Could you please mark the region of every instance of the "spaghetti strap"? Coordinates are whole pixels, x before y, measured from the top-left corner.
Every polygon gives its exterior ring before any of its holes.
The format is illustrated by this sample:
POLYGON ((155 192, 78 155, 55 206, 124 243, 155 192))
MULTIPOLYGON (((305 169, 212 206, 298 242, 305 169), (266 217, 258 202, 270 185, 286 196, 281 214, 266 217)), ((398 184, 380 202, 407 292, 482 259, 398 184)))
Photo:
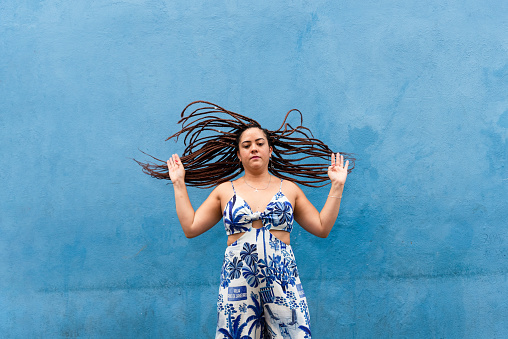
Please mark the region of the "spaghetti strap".
POLYGON ((279 188, 279 192, 281 192, 282 185, 283 179, 281 179, 280 187, 279 188))
POLYGON ((234 188, 233 181, 231 181, 232 188, 235 195, 236 195, 236 192, 234 188))

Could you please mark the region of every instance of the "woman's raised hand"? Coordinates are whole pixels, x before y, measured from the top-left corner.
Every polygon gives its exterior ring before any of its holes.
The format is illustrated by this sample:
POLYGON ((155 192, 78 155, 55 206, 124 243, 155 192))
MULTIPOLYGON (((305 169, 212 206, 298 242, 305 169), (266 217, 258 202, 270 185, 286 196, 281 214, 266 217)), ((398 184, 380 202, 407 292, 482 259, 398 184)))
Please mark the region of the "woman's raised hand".
POLYGON ((344 157, 338 152, 336 156, 332 152, 331 159, 331 164, 328 169, 328 175, 333 185, 334 184, 344 185, 345 183, 348 172, 349 160, 344 165, 344 157))
POLYGON ((177 154, 173 154, 171 158, 167 160, 168 172, 171 180, 173 184, 181 180, 183 183, 185 176, 185 170, 183 165, 178 155, 177 154))

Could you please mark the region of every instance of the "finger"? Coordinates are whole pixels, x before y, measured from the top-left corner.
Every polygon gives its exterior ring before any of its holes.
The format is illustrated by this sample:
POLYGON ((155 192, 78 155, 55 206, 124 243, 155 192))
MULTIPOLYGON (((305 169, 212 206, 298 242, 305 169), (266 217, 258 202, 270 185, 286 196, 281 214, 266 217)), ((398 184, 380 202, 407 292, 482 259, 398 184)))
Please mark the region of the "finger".
POLYGON ((344 159, 343 155, 340 155, 340 166, 343 167, 344 165, 344 159))
POLYGON ((175 159, 175 163, 178 164, 182 163, 181 162, 179 157, 178 154, 174 154, 173 157, 175 159))
POLYGON ((347 171, 349 164, 349 160, 347 160, 344 167, 347 171))
POLYGON ((179 159, 177 155, 175 154, 173 154, 172 159, 174 166, 177 167, 180 165, 179 159))
POLYGON ((335 166, 335 155, 333 152, 331 155, 331 166, 335 166))

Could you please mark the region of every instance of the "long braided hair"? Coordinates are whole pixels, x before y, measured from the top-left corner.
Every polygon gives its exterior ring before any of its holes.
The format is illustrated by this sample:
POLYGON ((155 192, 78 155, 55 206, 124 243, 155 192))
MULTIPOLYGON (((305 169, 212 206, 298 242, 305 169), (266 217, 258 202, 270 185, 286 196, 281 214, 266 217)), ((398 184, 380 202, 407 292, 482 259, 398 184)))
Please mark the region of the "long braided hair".
MULTIPOLYGON (((289 110, 278 130, 271 131, 262 128, 259 123, 252 119, 237 113, 232 112, 212 103, 204 101, 195 101, 185 107, 178 122, 182 127, 180 131, 167 138, 166 141, 183 136, 185 150, 180 158, 185 169, 185 181, 187 185, 205 188, 213 187, 223 182, 231 180, 244 171, 237 154, 240 137, 244 130, 255 127, 263 130, 267 138, 269 146, 274 147, 268 171, 272 174, 280 178, 289 180, 310 187, 321 187, 329 184, 327 173, 332 150, 320 140, 315 138, 310 130, 302 125, 303 121, 302 113, 296 109, 289 110), (287 121, 289 115, 294 112, 300 115, 300 125, 293 128, 287 121), (309 158, 320 158, 326 160, 322 163, 307 163, 309 158)), ((157 179, 170 179, 168 172, 166 161, 148 155, 161 164, 150 162, 144 163, 134 160, 143 168, 143 172, 157 179)), ((350 163, 348 174, 354 167, 356 159, 349 153, 341 153, 350 163)))

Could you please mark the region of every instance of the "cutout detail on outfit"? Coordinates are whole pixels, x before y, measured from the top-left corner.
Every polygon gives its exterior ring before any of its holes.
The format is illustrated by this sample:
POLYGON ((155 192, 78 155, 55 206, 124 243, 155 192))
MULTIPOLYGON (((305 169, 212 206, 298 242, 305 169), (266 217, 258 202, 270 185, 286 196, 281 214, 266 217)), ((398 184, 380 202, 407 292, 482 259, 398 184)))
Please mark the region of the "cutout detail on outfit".
POLYGON ((291 232, 293 227, 293 207, 288 199, 281 191, 282 179, 281 180, 281 185, 278 192, 272 198, 263 212, 254 212, 246 201, 236 193, 233 183, 231 182, 234 194, 225 207, 223 213, 223 219, 226 232, 228 236, 233 234, 245 232, 252 228, 253 222, 260 219, 267 230, 278 230, 291 232))

